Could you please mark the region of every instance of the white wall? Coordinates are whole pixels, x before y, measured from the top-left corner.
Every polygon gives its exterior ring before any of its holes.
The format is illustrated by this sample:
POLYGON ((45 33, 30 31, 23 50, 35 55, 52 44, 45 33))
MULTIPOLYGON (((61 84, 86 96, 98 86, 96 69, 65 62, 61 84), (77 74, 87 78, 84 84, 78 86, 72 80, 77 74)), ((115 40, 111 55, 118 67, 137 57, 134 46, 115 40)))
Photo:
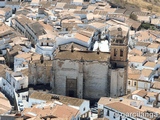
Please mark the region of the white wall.
POLYGON ((87 18, 86 14, 75 14, 74 12, 75 16, 80 16, 81 19, 83 19, 87 18))
POLYGON ((8 5, 7 3, 6 7, 10 7, 12 10, 16 9, 17 11, 20 7, 20 5, 8 5))
POLYGON ((55 52, 56 47, 56 43, 53 44, 49 43, 47 47, 47 43, 42 42, 43 44, 43 45, 42 47, 40 42, 38 42, 35 47, 35 51, 40 54, 47 55, 49 55, 51 58, 53 55, 54 50, 55 52), (45 45, 45 46, 44 47, 44 45, 45 45))
POLYGON ((7 93, 11 98, 14 98, 14 89, 8 81, 1 77, 0 78, 0 86, 3 92, 4 90, 6 94, 7 93))
POLYGON ((136 119, 136 118, 131 117, 133 118, 131 119, 130 115, 129 117, 127 116, 125 117, 122 116, 122 114, 124 114, 124 116, 126 115, 123 113, 122 113, 119 111, 117 111, 113 109, 109 108, 105 106, 104 109, 104 117, 109 119, 110 120, 120 120, 120 116, 122 117, 122 120, 132 120, 136 119), (121 115, 118 115, 116 115, 118 116, 114 118, 114 114, 116 113, 121 115), (107 116, 107 113, 108 109, 112 109, 110 110, 109 111, 109 116, 107 116))
POLYGON ((21 58, 16 58, 16 55, 14 58, 14 71, 18 71, 18 68, 22 68, 22 66, 23 68, 22 63, 25 62, 25 59, 21 58))
POLYGON ((38 99, 30 98, 29 97, 29 102, 28 107, 30 107, 35 104, 47 103, 46 102, 46 101, 38 99))
POLYGON ((56 47, 58 47, 58 45, 61 45, 73 42, 77 43, 86 47, 87 47, 91 46, 88 44, 90 44, 90 40, 89 39, 89 43, 81 41, 81 40, 76 39, 72 37, 68 38, 63 38, 65 37, 61 38, 63 37, 57 37, 56 40, 56 47))
POLYGON ((6 1, 4 0, 5 1, 0 1, 0 7, 5 7, 6 1))
MULTIPOLYGON (((158 89, 150 88, 150 91, 153 92, 160 93, 160 90, 158 89)), ((159 102, 160 100, 160 94, 159 96, 159 102)))
POLYGON ((11 78, 11 84, 15 90, 16 91, 21 89, 21 86, 23 86, 23 88, 27 88, 28 86, 28 77, 27 76, 23 76, 23 75, 20 77, 15 77, 14 74, 20 74, 21 76, 21 73, 12 73, 11 78))
POLYGON ((81 105, 80 106, 80 110, 79 108, 80 114, 81 115, 82 115, 88 112, 89 110, 90 112, 90 102, 86 100, 85 99, 81 105))
POLYGON ((129 62, 129 66, 132 67, 132 65, 135 69, 142 70, 143 68, 143 64, 144 66, 145 60, 144 62, 140 63, 142 62, 138 63, 140 62, 129 62))
POLYGON ((147 47, 141 46, 139 46, 135 45, 135 48, 143 52, 143 53, 146 52, 147 52, 147 47))
POLYGON ((147 69, 156 70, 156 65, 153 67, 151 67, 143 66, 143 69, 147 69))
POLYGON ((132 99, 137 100, 143 101, 145 105, 147 105, 148 101, 147 99, 143 98, 140 96, 136 95, 132 95, 132 99))
POLYGON ((15 26, 16 24, 15 28, 17 26, 23 33, 24 34, 25 34, 25 30, 26 32, 24 25, 23 27, 20 23, 19 25, 19 21, 18 23, 16 19, 15 22, 15 26))
POLYGON ((38 39, 37 37, 30 28, 26 25, 25 28, 28 33, 30 33, 28 37, 27 35, 28 39, 32 39, 34 43, 37 43, 38 39))
POLYGON ((158 53, 159 49, 160 51, 160 47, 159 45, 158 49, 154 48, 148 48, 149 53, 158 53))

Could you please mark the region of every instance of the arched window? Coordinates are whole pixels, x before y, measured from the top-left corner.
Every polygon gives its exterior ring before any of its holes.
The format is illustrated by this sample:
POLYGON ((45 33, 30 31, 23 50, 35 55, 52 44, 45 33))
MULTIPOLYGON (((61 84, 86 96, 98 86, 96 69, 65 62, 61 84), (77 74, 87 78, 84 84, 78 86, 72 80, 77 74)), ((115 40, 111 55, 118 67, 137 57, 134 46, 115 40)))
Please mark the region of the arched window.
POLYGON ((124 50, 120 49, 120 57, 123 57, 123 51, 124 50))
POLYGON ((114 49, 114 56, 118 55, 117 54, 117 49, 114 49))

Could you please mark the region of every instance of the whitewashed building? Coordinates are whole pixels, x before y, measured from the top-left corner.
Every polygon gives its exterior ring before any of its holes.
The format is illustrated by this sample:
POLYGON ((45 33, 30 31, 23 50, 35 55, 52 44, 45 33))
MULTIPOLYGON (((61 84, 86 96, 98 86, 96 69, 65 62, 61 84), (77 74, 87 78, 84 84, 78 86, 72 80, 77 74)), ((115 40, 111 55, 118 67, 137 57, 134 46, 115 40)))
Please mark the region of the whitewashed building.
POLYGON ((143 68, 144 63, 147 61, 147 58, 143 56, 132 56, 130 57, 129 58, 129 66, 134 68, 137 69, 142 70, 143 68))
POLYGON ((0 3, 0 7, 5 7, 6 1, 7 0, 1 0, 0 3))
POLYGON ((14 98, 14 89, 12 85, 11 85, 9 81, 8 81, 2 77, 0 77, 0 86, 2 91, 4 91, 4 93, 12 98, 14 98))
POLYGON ((16 90, 15 91, 29 87, 28 86, 28 77, 23 75, 21 72, 14 72, 11 74, 11 78, 10 79, 12 87, 16 90))
POLYGON ((147 52, 147 48, 150 43, 148 42, 136 42, 135 48, 143 52, 143 53, 147 52))
POLYGON ((142 111, 141 110, 136 108, 129 105, 124 104, 126 103, 117 102, 113 102, 113 103, 108 104, 104 106, 104 117, 109 119, 110 120, 137 120, 135 119, 142 120, 150 120, 150 118, 147 118, 140 115, 140 114, 144 112, 142 111))
POLYGON ((55 40, 54 40, 47 38, 41 38, 43 39, 39 40, 35 46, 35 50, 38 54, 42 54, 42 55, 50 57, 50 59, 53 59, 53 52, 54 52, 56 48, 56 44, 55 40))
POLYGON ((18 18, 13 19, 15 20, 15 22, 14 26, 17 31, 24 35, 25 35, 26 30, 25 25, 31 23, 31 21, 26 17, 22 15, 20 16, 19 14, 18 18))
POLYGON ((68 106, 69 106, 78 110, 79 110, 81 118, 82 117, 87 117, 87 116, 89 117, 90 106, 90 102, 87 100, 76 98, 64 96, 60 95, 52 94, 41 92, 33 92, 29 97, 29 107, 31 107, 33 105, 37 104, 41 104, 51 101, 49 102, 56 101, 66 104, 67 102, 68 106))
POLYGON ((152 81, 153 83, 154 80, 155 72, 150 69, 142 69, 141 72, 140 78, 139 79, 148 81, 152 81))
POLYGON ((137 90, 132 93, 132 99, 137 100, 143 101, 145 106, 151 106, 152 107, 156 105, 157 99, 159 95, 159 93, 155 92, 146 91, 142 89, 143 90, 137 90))
POLYGON ((34 22, 32 23, 26 24, 25 27, 26 30, 25 35, 30 41, 31 39, 32 44, 36 44, 37 43, 39 39, 38 40, 39 36, 46 34, 46 32, 43 27, 39 22, 34 22))
POLYGON ((148 46, 147 48, 149 53, 158 53, 160 50, 160 44, 158 43, 153 43, 149 45, 148 46))
POLYGON ((129 76, 128 81, 127 85, 128 84, 127 86, 127 90, 131 93, 136 90, 143 89, 149 90, 152 84, 151 81, 144 80, 140 80, 140 78, 139 80, 140 74, 138 78, 130 78, 129 76))
POLYGON ((15 12, 19 9, 20 9, 20 2, 8 1, 6 3, 6 7, 10 7, 14 13, 15 12))
POLYGON ((6 7, 4 8, 0 8, 0 18, 1 22, 5 22, 5 20, 6 20, 10 17, 12 16, 12 9, 10 7, 6 7))
POLYGON ((20 71, 24 69, 28 68, 28 61, 31 60, 32 53, 21 53, 17 55, 14 57, 14 71, 20 71))

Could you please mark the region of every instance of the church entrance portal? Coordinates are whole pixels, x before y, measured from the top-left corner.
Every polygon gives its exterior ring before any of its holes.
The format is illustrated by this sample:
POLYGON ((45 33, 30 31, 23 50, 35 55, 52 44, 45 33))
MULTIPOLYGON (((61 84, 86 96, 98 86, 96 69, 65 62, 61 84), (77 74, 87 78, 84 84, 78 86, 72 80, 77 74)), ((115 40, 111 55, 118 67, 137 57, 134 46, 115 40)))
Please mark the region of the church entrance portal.
POLYGON ((72 97, 77 97, 77 79, 68 79, 67 77, 66 82, 66 95, 72 97))

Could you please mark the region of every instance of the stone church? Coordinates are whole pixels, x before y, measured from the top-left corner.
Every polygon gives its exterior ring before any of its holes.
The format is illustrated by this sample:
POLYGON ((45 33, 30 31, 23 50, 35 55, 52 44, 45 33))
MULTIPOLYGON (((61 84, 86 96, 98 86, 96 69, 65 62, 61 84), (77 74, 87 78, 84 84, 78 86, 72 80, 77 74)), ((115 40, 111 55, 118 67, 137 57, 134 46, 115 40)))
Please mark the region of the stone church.
POLYGON ((118 97, 126 94, 127 84, 127 67, 128 63, 127 59, 128 53, 128 31, 123 32, 121 28, 113 28, 110 32, 108 38, 110 39, 111 43, 110 49, 110 53, 102 52, 98 51, 80 51, 74 50, 72 45, 71 50, 66 50, 58 49, 55 54, 54 60, 49 63, 41 62, 32 62, 29 64, 30 78, 30 84, 46 83, 50 83, 51 88, 52 86, 53 93, 74 97, 89 99, 98 99, 103 96, 118 97), (37 78, 39 71, 37 66, 41 66, 41 70, 41 74, 39 74, 39 78, 37 78))

